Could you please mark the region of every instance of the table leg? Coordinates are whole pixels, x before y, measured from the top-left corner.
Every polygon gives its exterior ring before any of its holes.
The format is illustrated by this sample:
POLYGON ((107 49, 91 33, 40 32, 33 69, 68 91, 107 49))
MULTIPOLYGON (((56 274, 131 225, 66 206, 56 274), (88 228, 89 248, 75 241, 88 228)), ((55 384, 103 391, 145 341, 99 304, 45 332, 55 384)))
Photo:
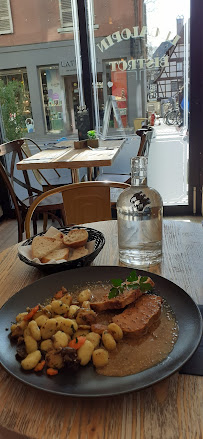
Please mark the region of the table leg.
POLYGON ((92 167, 88 167, 87 169, 87 173, 88 181, 92 181, 93 179, 94 172, 94 168, 92 167))
POLYGON ((71 169, 72 183, 79 183, 80 179, 79 181, 79 169, 71 169))

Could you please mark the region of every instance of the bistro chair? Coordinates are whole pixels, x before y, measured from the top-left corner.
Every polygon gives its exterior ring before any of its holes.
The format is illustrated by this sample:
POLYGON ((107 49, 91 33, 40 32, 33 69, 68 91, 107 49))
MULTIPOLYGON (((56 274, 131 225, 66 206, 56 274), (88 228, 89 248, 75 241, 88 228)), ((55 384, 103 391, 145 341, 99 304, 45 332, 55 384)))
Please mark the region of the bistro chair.
MULTIPOLYGON (((22 241, 23 237, 25 218, 29 207, 38 195, 43 194, 40 190, 31 186, 29 177, 27 171, 16 171, 16 161, 23 161, 23 157, 21 148, 24 141, 22 138, 18 140, 14 140, 0 145, 0 174, 7 189, 9 195, 13 204, 18 225, 18 242, 22 241)), ((37 208, 33 217, 33 231, 35 235, 37 232, 37 220, 40 214, 45 215, 45 221, 43 226, 43 230, 46 231, 47 215, 48 214, 59 222, 60 226, 63 226, 63 221, 64 215, 62 198, 60 194, 56 194, 47 201, 43 201, 37 208), (55 214, 59 211, 60 217, 55 214)))
MULTIPOLYGON (((65 181, 64 179, 56 169, 53 169, 49 170, 49 175, 48 179, 47 176, 42 171, 37 169, 34 169, 30 172, 32 172, 39 185, 42 187, 42 191, 48 190, 61 185, 66 184, 68 183, 67 178, 67 176, 65 181)), ((22 151, 26 159, 32 156, 32 152, 31 151, 30 146, 34 146, 39 152, 42 151, 42 150, 38 144, 33 140, 29 138, 22 138, 23 142, 21 146, 22 151)))
POLYGON ((59 193, 62 194, 65 220, 64 221, 65 225, 76 224, 108 220, 112 219, 111 189, 117 189, 120 194, 120 190, 128 188, 128 184, 116 182, 95 182, 85 182, 66 185, 46 191, 35 199, 28 210, 25 221, 26 238, 30 238, 30 225, 31 219, 40 203, 48 197, 59 193))

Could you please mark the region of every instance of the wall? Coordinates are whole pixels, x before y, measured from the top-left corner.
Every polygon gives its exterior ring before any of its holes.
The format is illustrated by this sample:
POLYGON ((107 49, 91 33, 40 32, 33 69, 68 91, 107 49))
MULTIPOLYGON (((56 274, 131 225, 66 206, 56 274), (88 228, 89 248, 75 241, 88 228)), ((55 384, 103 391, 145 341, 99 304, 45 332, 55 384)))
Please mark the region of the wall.
MULTIPOLYGON (((14 28, 14 34, 0 35, 0 46, 12 46, 57 41, 69 40, 73 39, 73 33, 60 33, 56 30, 61 28, 59 9, 59 0, 11 0, 11 10, 14 28)), ((134 0, 106 0, 105 5, 103 0, 94 0, 95 23, 98 27, 95 31, 95 37, 104 36, 125 28, 132 28, 135 24, 135 15, 134 0)), ((143 2, 143 0, 140 0, 139 4, 143 2)))
POLYGON ((0 46, 12 46, 45 42, 58 41, 73 39, 73 34, 66 33, 61 34, 57 32, 57 29, 61 27, 59 12, 59 4, 58 0, 11 0, 11 8, 14 30, 14 34, 0 35, 0 46))

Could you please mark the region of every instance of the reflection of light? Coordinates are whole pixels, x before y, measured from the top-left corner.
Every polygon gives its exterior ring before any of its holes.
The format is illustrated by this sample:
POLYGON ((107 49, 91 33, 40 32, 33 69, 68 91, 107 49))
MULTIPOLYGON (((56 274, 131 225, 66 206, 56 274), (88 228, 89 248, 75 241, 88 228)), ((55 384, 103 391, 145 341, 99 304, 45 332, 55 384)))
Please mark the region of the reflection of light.
POLYGON ((46 75, 46 73, 43 74, 46 75))
POLYGON ((112 17, 109 17, 109 24, 113 24, 112 19, 112 17))

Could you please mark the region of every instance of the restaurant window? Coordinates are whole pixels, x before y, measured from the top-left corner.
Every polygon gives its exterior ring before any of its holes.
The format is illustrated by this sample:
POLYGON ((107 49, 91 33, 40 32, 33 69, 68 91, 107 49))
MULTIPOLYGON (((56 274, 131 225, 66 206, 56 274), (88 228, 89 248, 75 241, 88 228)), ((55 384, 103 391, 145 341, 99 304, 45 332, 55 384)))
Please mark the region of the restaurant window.
MULTIPOLYGON (((166 13, 168 6, 168 0, 157 1, 141 0, 136 1, 106 0, 102 3, 98 0, 94 0, 95 17, 99 17, 99 30, 89 29, 91 63, 94 87, 94 95, 98 95, 97 81, 96 76, 102 66, 103 91, 104 101, 104 115, 103 120, 108 127, 105 131, 101 120, 98 116, 98 103, 95 109, 95 127, 103 138, 120 138, 125 132, 125 137, 130 135, 132 144, 136 145, 133 151, 137 150, 140 140, 135 132, 144 125, 152 125, 154 134, 149 152, 149 184, 160 192, 165 206, 187 206, 189 202, 188 182, 189 156, 189 93, 190 71, 189 67, 190 57, 190 12, 188 0, 172 0, 170 7, 170 14, 166 13), (115 117, 115 112, 109 111, 109 104, 110 100, 120 119, 120 123, 115 117), (155 125, 151 117, 152 113, 156 113, 155 125)), ((87 0, 88 8, 88 21, 92 24, 91 20, 92 0, 87 0)), ((127 164, 123 172, 129 171, 127 164)))
POLYGON ((10 0, 1 0, 0 3, 0 34, 8 34, 13 33, 13 26, 12 17, 11 13, 10 0))

